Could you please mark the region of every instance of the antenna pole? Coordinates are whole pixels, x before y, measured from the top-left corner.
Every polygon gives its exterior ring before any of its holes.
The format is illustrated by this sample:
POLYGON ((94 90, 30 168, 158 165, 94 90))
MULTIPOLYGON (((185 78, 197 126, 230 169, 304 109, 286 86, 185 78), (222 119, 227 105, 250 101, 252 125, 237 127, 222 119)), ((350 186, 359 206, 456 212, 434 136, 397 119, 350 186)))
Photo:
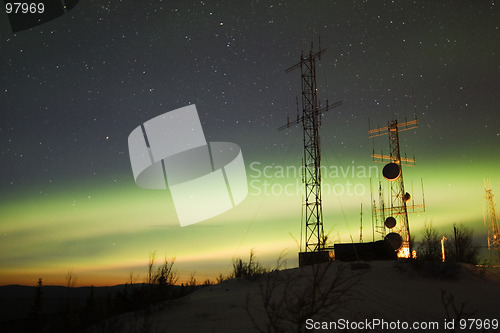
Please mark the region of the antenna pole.
POLYGON ((363 212, 362 203, 361 203, 360 220, 360 243, 363 243, 363 212))
POLYGON ((375 240, 375 225, 374 225, 376 204, 375 205, 375 200, 373 197, 372 179, 370 176, 370 195, 372 207, 371 221, 372 223, 372 242, 376 241, 375 240))

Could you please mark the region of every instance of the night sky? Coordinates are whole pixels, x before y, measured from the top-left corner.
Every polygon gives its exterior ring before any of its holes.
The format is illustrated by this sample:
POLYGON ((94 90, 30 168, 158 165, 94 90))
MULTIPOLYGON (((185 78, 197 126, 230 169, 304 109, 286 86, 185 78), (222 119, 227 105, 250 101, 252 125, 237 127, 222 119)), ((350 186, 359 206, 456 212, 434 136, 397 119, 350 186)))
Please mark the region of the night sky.
POLYGON ((388 153, 388 138, 368 139, 368 127, 386 126, 388 120, 419 117, 419 129, 400 133, 401 152, 416 156, 416 166, 403 169, 407 189, 412 189, 417 204, 422 198, 420 179, 424 181, 427 212, 410 215, 410 228, 417 238, 425 223, 431 223, 441 232, 449 234, 453 223, 466 225, 474 229, 478 246, 486 246, 486 229, 483 223, 484 191, 483 178, 491 179, 494 192, 500 193, 500 4, 490 1, 207 1, 81 1, 72 11, 48 23, 13 34, 5 14, 0 14, 0 162, 0 284, 35 284, 40 276, 46 284, 62 284, 70 269, 80 285, 106 285, 126 282, 131 272, 143 282, 149 253, 176 257, 181 280, 194 273, 200 281, 230 272, 232 257, 246 257, 253 247, 259 260, 270 264, 286 249, 289 267, 297 265, 302 200, 300 176, 290 171, 302 164, 302 130, 298 127, 279 132, 277 128, 296 116, 295 98, 300 95, 300 71, 284 72, 300 60, 301 50, 308 51, 312 42, 327 49, 317 66, 321 100, 343 101, 343 105, 324 114, 321 134, 323 164, 330 172, 323 176, 325 232, 336 242, 359 241, 360 207, 363 203, 364 239, 370 241, 370 172, 376 185, 383 165, 372 162, 371 151, 388 153), (249 196, 236 208, 204 222, 180 228, 169 191, 143 190, 134 183, 126 140, 133 129, 155 116, 194 103, 199 113, 207 141, 236 142, 242 149, 249 185, 249 196))

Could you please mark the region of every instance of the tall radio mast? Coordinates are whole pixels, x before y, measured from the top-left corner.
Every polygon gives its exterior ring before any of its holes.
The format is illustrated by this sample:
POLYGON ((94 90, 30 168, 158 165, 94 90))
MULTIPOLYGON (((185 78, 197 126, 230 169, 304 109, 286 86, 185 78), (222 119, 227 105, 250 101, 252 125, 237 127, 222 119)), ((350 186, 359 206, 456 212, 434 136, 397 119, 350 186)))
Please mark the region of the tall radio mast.
POLYGON ((286 70, 287 73, 299 68, 301 72, 302 98, 302 114, 297 116, 297 119, 293 121, 288 120, 286 125, 279 127, 278 130, 282 130, 297 124, 301 123, 303 128, 304 158, 303 156, 304 170, 303 180, 305 187, 305 199, 304 203, 305 211, 305 251, 299 254, 299 265, 301 266, 325 260, 321 255, 311 255, 307 253, 330 253, 325 248, 325 241, 323 223, 321 188, 321 154, 319 130, 321 125, 321 117, 323 113, 341 105, 341 101, 337 102, 330 106, 327 98, 325 107, 321 107, 318 97, 316 78, 316 59, 320 60, 322 55, 326 50, 320 47, 316 53, 312 42, 308 56, 304 56, 304 52, 302 50, 300 61, 286 70))

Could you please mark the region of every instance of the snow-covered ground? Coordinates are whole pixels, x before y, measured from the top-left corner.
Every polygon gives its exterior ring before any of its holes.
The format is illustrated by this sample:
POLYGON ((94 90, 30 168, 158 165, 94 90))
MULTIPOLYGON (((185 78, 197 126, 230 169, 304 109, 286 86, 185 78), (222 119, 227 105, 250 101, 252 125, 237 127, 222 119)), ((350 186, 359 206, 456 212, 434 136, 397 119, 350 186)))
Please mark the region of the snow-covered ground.
POLYGON ((482 326, 489 321, 491 327, 489 331, 494 333, 493 326, 500 318, 499 302, 500 298, 500 279, 497 275, 477 270, 473 266, 461 265, 455 274, 447 272, 443 275, 455 275, 446 279, 442 274, 431 274, 433 268, 414 269, 409 263, 389 261, 378 261, 366 263, 347 263, 335 262, 303 268, 296 268, 269 273, 254 279, 235 279, 201 289, 180 299, 168 302, 149 314, 127 314, 119 317, 106 325, 118 327, 124 332, 144 331, 155 332, 257 332, 261 331, 280 332, 314 331, 306 328, 327 328, 332 330, 316 330, 323 332, 334 331, 334 325, 351 325, 355 332, 367 331, 405 331, 404 323, 408 323, 410 331, 414 324, 421 326, 439 325, 435 331, 448 331, 444 325, 454 323, 456 331, 460 331, 460 324, 479 325, 479 318, 482 326))

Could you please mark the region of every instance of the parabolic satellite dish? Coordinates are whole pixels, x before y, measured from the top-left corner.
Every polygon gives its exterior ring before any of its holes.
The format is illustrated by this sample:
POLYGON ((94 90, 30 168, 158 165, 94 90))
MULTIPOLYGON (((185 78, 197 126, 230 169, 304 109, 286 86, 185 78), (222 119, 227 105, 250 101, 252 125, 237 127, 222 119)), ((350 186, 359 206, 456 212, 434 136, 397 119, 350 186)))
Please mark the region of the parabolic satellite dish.
POLYGON ((396 163, 392 162, 385 165, 382 172, 383 176, 389 181, 393 181, 399 178, 401 174, 401 167, 396 163))
POLYGON ((401 236, 397 233, 392 232, 392 233, 387 234, 384 239, 385 241, 390 243, 391 247, 396 251, 400 249, 402 245, 402 240, 401 236))
POLYGON ((387 228, 391 229, 395 227, 396 225, 396 220, 395 218, 391 216, 391 217, 386 218, 385 222, 384 223, 387 228))

